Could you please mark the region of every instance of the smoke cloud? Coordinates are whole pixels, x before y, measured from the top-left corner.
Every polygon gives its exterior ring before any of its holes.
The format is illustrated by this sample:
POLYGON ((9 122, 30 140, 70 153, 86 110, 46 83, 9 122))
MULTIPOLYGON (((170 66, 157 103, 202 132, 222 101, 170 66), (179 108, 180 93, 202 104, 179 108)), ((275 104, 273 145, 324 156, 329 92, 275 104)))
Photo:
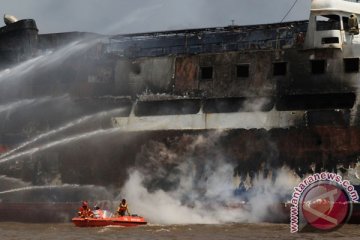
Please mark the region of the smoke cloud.
POLYGON ((251 180, 251 188, 243 192, 238 192, 241 181, 237 175, 234 176, 235 163, 225 159, 220 150, 216 146, 218 138, 223 135, 220 131, 207 136, 201 135, 194 138, 184 136, 181 140, 183 154, 179 154, 180 151, 175 151, 162 143, 152 143, 149 148, 143 149, 137 161, 141 161, 142 167, 138 166, 129 172, 130 176, 122 189, 119 199, 125 197, 129 201, 130 210, 146 217, 151 223, 162 224, 208 224, 238 222, 283 221, 287 216, 280 203, 290 195, 293 188, 300 180, 292 171, 285 167, 274 171, 270 175, 259 174, 251 180), (142 157, 147 157, 147 162, 142 162, 142 157))
POLYGON ((146 177, 137 170, 132 171, 129 178, 122 191, 122 196, 126 196, 132 208, 130 209, 148 218, 151 223, 162 224, 208 224, 242 222, 285 221, 287 216, 285 209, 280 204, 283 197, 290 195, 293 188, 299 180, 292 172, 284 168, 277 171, 278 177, 273 181, 267 178, 260 178, 255 181, 247 197, 247 201, 243 201, 241 197, 234 195, 235 187, 232 180, 232 165, 224 165, 208 176, 207 181, 201 181, 202 189, 197 188, 195 183, 196 179, 192 176, 183 173, 180 177, 181 181, 178 187, 171 191, 165 191, 161 189, 150 191, 146 187, 145 181, 146 177))

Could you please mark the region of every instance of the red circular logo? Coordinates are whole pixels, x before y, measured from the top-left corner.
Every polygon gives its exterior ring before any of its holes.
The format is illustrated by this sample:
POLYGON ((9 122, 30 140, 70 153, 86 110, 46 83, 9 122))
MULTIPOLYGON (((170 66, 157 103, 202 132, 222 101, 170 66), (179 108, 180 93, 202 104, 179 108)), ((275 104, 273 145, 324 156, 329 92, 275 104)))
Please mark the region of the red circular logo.
POLYGON ((325 230, 329 230, 333 229, 337 227, 341 224, 345 222, 349 214, 351 207, 348 197, 340 187, 327 183, 319 183, 314 186, 307 191, 304 196, 302 202, 301 208, 304 217, 309 224, 314 227, 318 229, 325 230))

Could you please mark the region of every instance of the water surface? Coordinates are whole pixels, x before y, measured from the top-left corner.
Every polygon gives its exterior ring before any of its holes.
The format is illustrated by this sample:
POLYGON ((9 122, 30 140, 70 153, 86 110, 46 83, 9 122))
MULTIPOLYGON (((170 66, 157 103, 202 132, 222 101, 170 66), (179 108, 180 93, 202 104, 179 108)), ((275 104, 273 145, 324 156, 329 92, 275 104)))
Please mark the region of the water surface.
POLYGON ((257 239, 255 240, 266 239, 359 239, 360 235, 360 229, 359 225, 346 225, 334 232, 326 233, 303 233, 291 234, 289 231, 289 225, 285 224, 236 224, 214 225, 150 225, 130 228, 118 227, 84 228, 79 228, 69 223, 63 224, 34 224, 12 223, 0 223, 1 236, 0 240, 31 239, 52 239, 50 240, 75 239, 90 240, 101 239, 156 240, 168 239, 201 240, 238 239, 257 239))

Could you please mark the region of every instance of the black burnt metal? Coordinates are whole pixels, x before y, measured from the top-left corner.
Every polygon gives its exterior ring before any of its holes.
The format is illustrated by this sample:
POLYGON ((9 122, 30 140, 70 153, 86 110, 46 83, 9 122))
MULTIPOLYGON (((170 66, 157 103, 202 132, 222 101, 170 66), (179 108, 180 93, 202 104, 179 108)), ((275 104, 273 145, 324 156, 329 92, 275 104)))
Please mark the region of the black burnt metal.
POLYGON ((296 37, 301 33, 305 34, 308 26, 308 21, 298 21, 292 22, 274 24, 243 26, 233 26, 217 28, 190 29, 186 30, 157 32, 130 34, 117 35, 110 38, 110 43, 107 45, 106 52, 110 54, 115 54, 127 57, 148 57, 168 55, 189 54, 212 53, 234 51, 238 51, 246 49, 272 49, 281 48, 286 45, 295 46, 296 37))
POLYGON ((38 48, 38 29, 34 20, 30 19, 25 19, 0 28, 0 57, 1 55, 0 64, 0 69, 11 65, 19 61, 25 60, 33 56, 37 52, 38 48))

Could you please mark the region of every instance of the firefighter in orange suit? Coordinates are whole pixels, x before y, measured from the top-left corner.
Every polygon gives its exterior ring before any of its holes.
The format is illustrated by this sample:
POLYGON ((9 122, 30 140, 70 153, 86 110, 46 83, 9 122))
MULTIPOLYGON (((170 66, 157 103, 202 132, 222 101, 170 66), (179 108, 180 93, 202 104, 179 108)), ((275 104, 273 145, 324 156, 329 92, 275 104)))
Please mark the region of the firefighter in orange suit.
POLYGON ((123 216, 124 216, 126 212, 130 217, 130 213, 128 207, 128 206, 125 199, 122 199, 121 203, 120 203, 118 208, 117 211, 118 215, 123 216))
POLYGON ((87 218, 91 217, 90 218, 94 217, 94 215, 90 208, 88 206, 88 202, 86 201, 85 200, 82 204, 82 208, 81 206, 78 212, 79 217, 83 218, 87 218))

